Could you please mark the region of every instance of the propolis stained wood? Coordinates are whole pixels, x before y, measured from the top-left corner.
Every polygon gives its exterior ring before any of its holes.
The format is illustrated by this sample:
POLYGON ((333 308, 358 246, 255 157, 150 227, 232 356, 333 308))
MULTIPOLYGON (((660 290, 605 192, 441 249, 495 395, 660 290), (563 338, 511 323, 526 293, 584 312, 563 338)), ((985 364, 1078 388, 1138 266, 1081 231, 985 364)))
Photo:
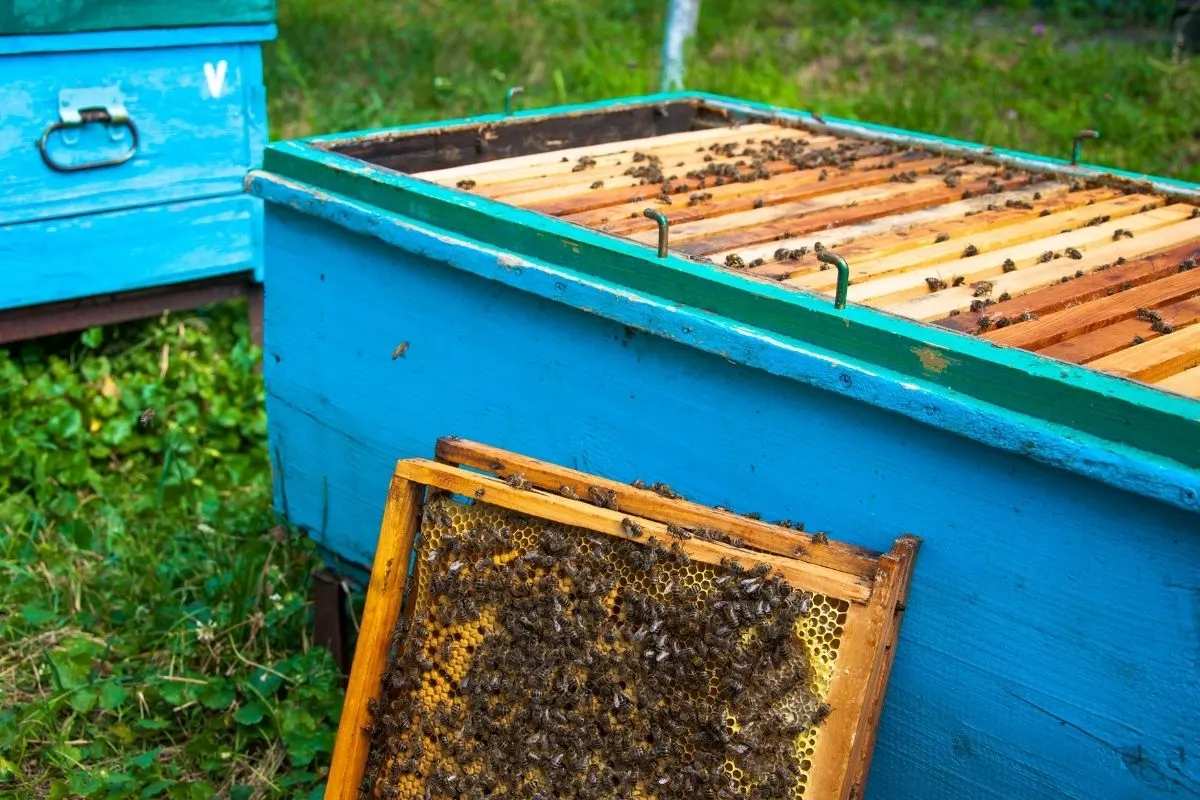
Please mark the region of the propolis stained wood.
POLYGON ((267 202, 267 318, 265 370, 278 505, 345 564, 369 565, 395 457, 428 457, 429 442, 449 432, 619 480, 664 481, 699 502, 791 521, 881 550, 906 531, 923 538, 920 580, 914 584, 878 734, 868 791, 874 797, 1186 797, 1200 778, 1187 732, 1200 729, 1200 695, 1187 654, 1200 650, 1193 586, 1200 585, 1200 426, 1189 327, 1197 187, 705 95, 685 93, 274 144, 249 187, 267 202), (834 308, 835 275, 812 256, 817 240, 850 264, 849 304, 834 308), (992 341, 1026 329, 1042 350, 1078 345, 1074 361, 992 341), (639 214, 648 207, 674 217, 667 256, 658 258, 656 225, 639 214), (1133 608, 1154 626, 1152 637, 1127 632, 1133 608), (647 157, 658 137, 669 137, 670 157, 647 157), (732 170, 752 170, 751 180, 715 184, 732 170), (808 149, 828 151, 829 164, 806 162, 808 149), (658 172, 684 189, 663 194, 658 172), (771 159, 739 154, 771 147, 771 159))

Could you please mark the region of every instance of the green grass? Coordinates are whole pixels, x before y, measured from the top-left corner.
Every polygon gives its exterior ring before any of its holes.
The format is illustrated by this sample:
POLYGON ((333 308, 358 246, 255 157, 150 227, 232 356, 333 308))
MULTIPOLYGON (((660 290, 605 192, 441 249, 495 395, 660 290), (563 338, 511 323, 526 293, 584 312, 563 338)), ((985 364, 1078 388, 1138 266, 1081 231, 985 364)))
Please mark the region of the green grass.
MULTIPOLYGON (((741 0, 704 3, 700 28, 688 61, 688 87, 1052 155, 1067 156, 1074 133, 1083 128, 1099 128, 1104 138, 1086 145, 1087 161, 1200 182, 1200 59, 1173 64, 1165 24, 1144 28, 1110 19, 1079 21, 1057 15, 975 9, 976 3, 906 3, 895 0, 741 0)), ((269 61, 271 118, 276 138, 374 127, 501 110, 506 87, 524 84, 523 105, 534 107, 657 91, 663 3, 634 0, 551 0, 535 4, 513 0, 427 2, 401 0, 330 3, 326 0, 289 0, 280 7, 282 36, 269 61)))
MULTIPOLYGON (((272 513, 261 383, 238 306, 230 306, 0 350, 0 797, 303 797, 320 788, 342 696, 331 657, 309 644, 308 578, 318 562, 308 542, 280 526, 272 513)), ((881 0, 741 0, 737 3, 708 2, 689 62, 689 87, 1051 154, 1065 154, 1075 129, 1097 126, 1106 138, 1088 145, 1089 161, 1200 181, 1200 67, 1196 61, 1175 64, 1160 31, 1140 27, 1168 3, 1152 0, 1120 24, 1075 20, 1062 13, 980 10, 981 3, 923 4, 881 0)), ((281 40, 268 49, 267 66, 273 135, 277 138, 452 117, 501 108, 505 87, 524 84, 524 105, 548 105, 656 90, 662 2, 645 0, 461 0, 457 2, 281 0, 281 40)))

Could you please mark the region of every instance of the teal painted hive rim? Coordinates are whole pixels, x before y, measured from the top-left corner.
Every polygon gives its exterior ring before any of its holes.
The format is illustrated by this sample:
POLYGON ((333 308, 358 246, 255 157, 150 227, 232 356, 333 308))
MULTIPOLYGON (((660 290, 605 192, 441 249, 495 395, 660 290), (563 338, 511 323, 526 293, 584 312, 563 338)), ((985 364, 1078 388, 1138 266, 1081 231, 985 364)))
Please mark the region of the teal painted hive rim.
POLYGON ((680 92, 447 121, 315 137, 271 144, 265 152, 264 170, 472 239, 794 339, 903 375, 930 382, 965 396, 1174 461, 1192 470, 1200 468, 1200 402, 1131 381, 861 306, 836 310, 827 298, 781 286, 767 279, 728 271, 672 253, 662 260, 648 247, 538 213, 435 184, 335 151, 334 147, 391 141, 415 134, 447 132, 509 122, 593 114, 673 102, 686 102, 722 110, 736 119, 755 118, 805 124, 831 133, 904 142, 942 152, 968 152, 973 156, 1066 176, 1138 181, 1143 188, 1200 203, 1200 185, 1089 166, 1072 166, 1063 160, 991 148, 898 129, 827 118, 820 124, 812 114, 695 92, 680 92))
POLYGON ((108 31, 216 26, 273 24, 276 20, 276 0, 210 0, 198 3, 182 3, 175 0, 140 0, 136 2, 121 0, 44 0, 35 4, 26 3, 18 10, 16 2, 0 0, 0 36, 62 34, 108 31))
POLYGON ((39 34, 0 36, 0 56, 101 51, 120 51, 205 46, 254 44, 274 40, 277 36, 277 27, 273 24, 209 26, 151 29, 94 31, 69 34, 39 34))

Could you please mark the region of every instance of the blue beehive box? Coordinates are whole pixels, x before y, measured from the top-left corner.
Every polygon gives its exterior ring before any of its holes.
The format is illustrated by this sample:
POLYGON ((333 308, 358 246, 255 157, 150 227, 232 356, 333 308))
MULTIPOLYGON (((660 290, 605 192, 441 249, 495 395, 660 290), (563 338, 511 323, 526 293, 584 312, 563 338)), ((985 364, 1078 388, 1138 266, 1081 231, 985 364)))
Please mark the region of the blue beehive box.
POLYGON ((1187 797, 1200 785, 1200 763, 1191 752, 1200 723, 1196 654, 1200 649, 1200 427, 1197 187, 699 94, 684 93, 274 144, 248 183, 266 204, 267 285, 265 371, 278 505, 348 570, 369 565, 395 459, 430 455, 436 439, 451 433, 611 478, 663 480, 699 502, 797 520, 847 541, 881 550, 905 531, 925 540, 874 752, 869 794, 882 798, 1187 797), (665 255, 657 253, 660 221, 666 228, 665 255))
POLYGON ((5 111, 0 138, 0 244, 7 270, 0 286, 0 341, 156 312, 175 303, 191 304, 244 293, 260 279, 261 203, 243 193, 245 171, 259 164, 267 132, 260 45, 275 36, 272 1, 218 2, 192 8, 170 3, 133 4, 91 0, 87 2, 11 3, 0 5, 0 105, 5 111))

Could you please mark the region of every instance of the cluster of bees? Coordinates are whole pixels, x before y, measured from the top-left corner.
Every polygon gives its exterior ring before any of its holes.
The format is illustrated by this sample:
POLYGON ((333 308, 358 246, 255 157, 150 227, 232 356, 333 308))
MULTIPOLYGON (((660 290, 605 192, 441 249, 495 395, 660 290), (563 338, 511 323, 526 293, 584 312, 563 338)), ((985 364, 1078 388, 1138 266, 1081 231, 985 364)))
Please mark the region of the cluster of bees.
MULTIPOLYGON (((804 740, 831 710, 815 693, 807 647, 797 624, 813 611, 813 595, 793 588, 765 565, 748 568, 733 560, 714 566, 692 562, 678 540, 667 548, 651 537, 632 541, 554 525, 475 502, 490 515, 465 530, 446 513, 462 507, 447 498, 426 505, 418 563, 419 585, 412 621, 397 626, 392 662, 382 678, 381 700, 372 704, 371 745, 364 796, 415 798, 673 798, 796 797, 803 789, 804 740)), ((673 526, 675 538, 728 538, 673 526)))

